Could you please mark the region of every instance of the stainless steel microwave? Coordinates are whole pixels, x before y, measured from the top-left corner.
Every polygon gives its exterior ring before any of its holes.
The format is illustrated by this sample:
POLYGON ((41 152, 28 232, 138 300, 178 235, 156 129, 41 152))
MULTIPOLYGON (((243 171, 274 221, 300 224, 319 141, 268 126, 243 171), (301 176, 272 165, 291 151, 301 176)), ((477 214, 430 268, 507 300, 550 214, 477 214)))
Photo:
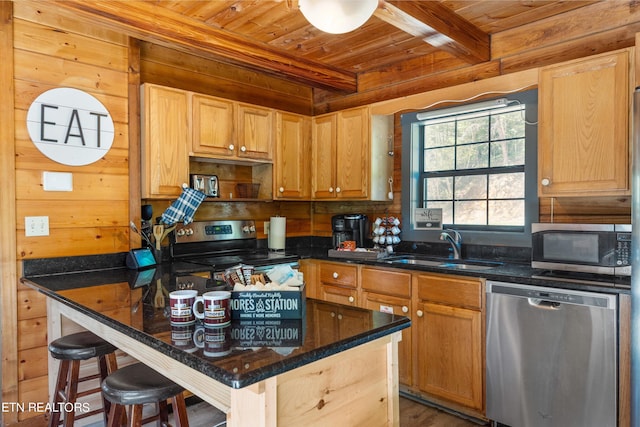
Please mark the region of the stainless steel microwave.
POLYGON ((570 271, 622 276, 631 276, 631 224, 571 224, 549 223, 534 223, 532 227, 532 267, 541 269, 570 271))

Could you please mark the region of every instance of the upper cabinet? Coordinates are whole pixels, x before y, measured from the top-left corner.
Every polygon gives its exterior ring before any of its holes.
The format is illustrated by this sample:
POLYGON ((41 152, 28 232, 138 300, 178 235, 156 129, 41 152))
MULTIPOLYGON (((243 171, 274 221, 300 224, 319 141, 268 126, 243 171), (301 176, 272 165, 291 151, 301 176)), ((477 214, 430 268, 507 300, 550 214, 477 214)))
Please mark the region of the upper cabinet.
POLYGON ((310 185, 311 175, 310 171, 311 159, 311 121, 309 117, 290 113, 278 112, 276 116, 277 129, 276 134, 276 144, 274 164, 274 199, 310 199, 310 185))
POLYGON ((181 183, 189 183, 189 158, 188 150, 190 138, 188 125, 189 99, 188 94, 183 91, 150 84, 146 84, 141 87, 141 95, 142 105, 141 112, 142 124, 141 128, 142 136, 141 158, 142 162, 141 175, 141 194, 143 198, 173 198, 179 196, 182 190, 181 183))
POLYGON ((274 110, 257 106, 229 101, 219 98, 198 94, 192 94, 192 132, 191 155, 199 157, 264 161, 271 161, 273 151, 275 126, 274 125, 275 115, 274 110))
POLYGON ((313 124, 312 167, 312 198, 323 200, 382 200, 386 198, 391 169, 387 141, 389 129, 379 134, 379 126, 374 126, 372 132, 372 120, 367 106, 314 117, 313 124))
POLYGON ((630 195, 629 172, 630 168, 629 129, 631 87, 630 82, 631 50, 626 49, 542 68, 539 77, 539 186, 539 197, 614 195, 630 195))
POLYGON ((192 131, 191 154, 194 156, 211 156, 228 157, 236 154, 233 128, 235 111, 233 102, 209 96, 197 94, 192 94, 192 131))

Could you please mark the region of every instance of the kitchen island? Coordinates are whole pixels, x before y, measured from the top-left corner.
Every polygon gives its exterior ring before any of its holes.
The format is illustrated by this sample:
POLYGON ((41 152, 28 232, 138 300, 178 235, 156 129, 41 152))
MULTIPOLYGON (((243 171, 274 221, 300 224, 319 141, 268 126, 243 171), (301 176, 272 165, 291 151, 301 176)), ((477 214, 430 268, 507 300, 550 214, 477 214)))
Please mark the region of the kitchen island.
MULTIPOLYGON (((48 323, 48 342, 83 327, 109 341, 131 357, 150 366, 210 404, 226 413, 228 426, 368 425, 373 426, 395 426, 399 425, 397 346, 403 329, 411 325, 406 317, 307 299, 305 316, 301 319, 248 321, 234 320, 225 328, 204 328, 199 325, 171 327, 168 317, 168 292, 178 288, 194 288, 201 294, 209 290, 207 282, 195 276, 192 281, 180 280, 158 268, 155 272, 137 272, 121 268, 26 277, 21 282, 47 295, 48 323)), ((50 391, 57 371, 57 364, 49 358, 50 391)))

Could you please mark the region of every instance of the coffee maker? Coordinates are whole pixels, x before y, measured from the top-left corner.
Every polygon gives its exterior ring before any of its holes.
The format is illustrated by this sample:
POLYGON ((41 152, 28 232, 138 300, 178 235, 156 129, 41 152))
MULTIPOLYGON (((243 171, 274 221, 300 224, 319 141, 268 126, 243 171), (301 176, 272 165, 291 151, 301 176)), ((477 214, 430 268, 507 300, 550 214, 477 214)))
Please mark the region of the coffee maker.
POLYGON ((365 247, 365 240, 368 236, 368 229, 369 225, 367 216, 363 214, 342 214, 332 216, 332 228, 333 248, 340 248, 342 242, 347 241, 355 241, 357 249, 365 247))

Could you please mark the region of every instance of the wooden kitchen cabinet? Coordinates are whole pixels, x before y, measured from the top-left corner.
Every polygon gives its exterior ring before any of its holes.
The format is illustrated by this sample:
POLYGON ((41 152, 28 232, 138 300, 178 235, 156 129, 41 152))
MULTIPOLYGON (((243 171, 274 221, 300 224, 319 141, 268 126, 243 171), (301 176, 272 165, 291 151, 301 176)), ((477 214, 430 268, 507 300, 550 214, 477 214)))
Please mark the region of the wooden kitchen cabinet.
POLYGON ((318 280, 317 297, 322 300, 354 306, 358 306, 358 266, 350 264, 320 261, 318 265, 318 280))
POLYGON ((279 112, 276 115, 277 129, 276 136, 274 170, 274 198, 279 199, 310 199, 311 161, 311 118, 291 113, 279 112))
POLYGON ((422 273, 414 273, 413 281, 415 313, 413 326, 415 347, 414 360, 416 388, 426 394, 428 398, 443 404, 450 402, 475 411, 482 416, 484 412, 484 313, 483 281, 479 279, 446 275, 422 273))
POLYGON ((237 103, 237 144, 238 148, 237 155, 240 158, 267 161, 271 161, 273 157, 273 150, 275 135, 275 112, 271 109, 247 104, 237 103))
MULTIPOLYGON (((360 279, 362 294, 361 306, 368 309, 405 316, 411 318, 411 272, 362 266, 360 279)), ((412 333, 411 327, 402 331, 402 340, 399 344, 399 382, 404 385, 409 386, 413 385, 412 356, 413 350, 411 337, 412 333)))
POLYGON ((275 116, 274 110, 267 108, 235 102, 215 97, 200 94, 190 93, 191 99, 191 107, 192 139, 190 155, 198 157, 215 158, 226 160, 245 160, 268 161, 272 160, 275 128, 274 124, 275 116))
POLYGON ((189 159, 188 148, 191 141, 189 131, 189 100, 187 92, 180 90, 145 83, 141 88, 141 133, 141 162, 141 198, 174 198, 180 195, 182 190, 182 183, 189 183, 189 159))
POLYGON ((355 331, 361 331, 363 327, 370 327, 370 321, 368 317, 362 316, 362 312, 346 307, 342 307, 338 308, 334 305, 317 303, 315 307, 315 311, 314 315, 321 319, 321 322, 315 322, 317 327, 324 326, 324 328, 315 330, 316 336, 320 344, 324 344, 334 342, 339 339, 347 338, 353 336, 355 331))
POLYGON ((217 157, 226 157, 231 156, 236 152, 228 147, 234 145, 234 135, 233 131, 234 119, 234 103, 227 100, 199 94, 192 94, 192 138, 191 155, 206 157, 212 156, 217 157))
POLYGON ((387 193, 390 164, 386 156, 386 146, 382 147, 378 144, 371 144, 371 121, 368 107, 362 107, 314 117, 313 124, 312 153, 312 198, 322 200, 383 200, 387 193), (384 149, 383 155, 378 154, 384 149))
POLYGON ((542 197, 613 195, 630 195, 630 152, 629 148, 630 84, 631 50, 626 49, 541 68, 539 76, 539 139, 538 146, 539 177, 538 193, 542 197))

